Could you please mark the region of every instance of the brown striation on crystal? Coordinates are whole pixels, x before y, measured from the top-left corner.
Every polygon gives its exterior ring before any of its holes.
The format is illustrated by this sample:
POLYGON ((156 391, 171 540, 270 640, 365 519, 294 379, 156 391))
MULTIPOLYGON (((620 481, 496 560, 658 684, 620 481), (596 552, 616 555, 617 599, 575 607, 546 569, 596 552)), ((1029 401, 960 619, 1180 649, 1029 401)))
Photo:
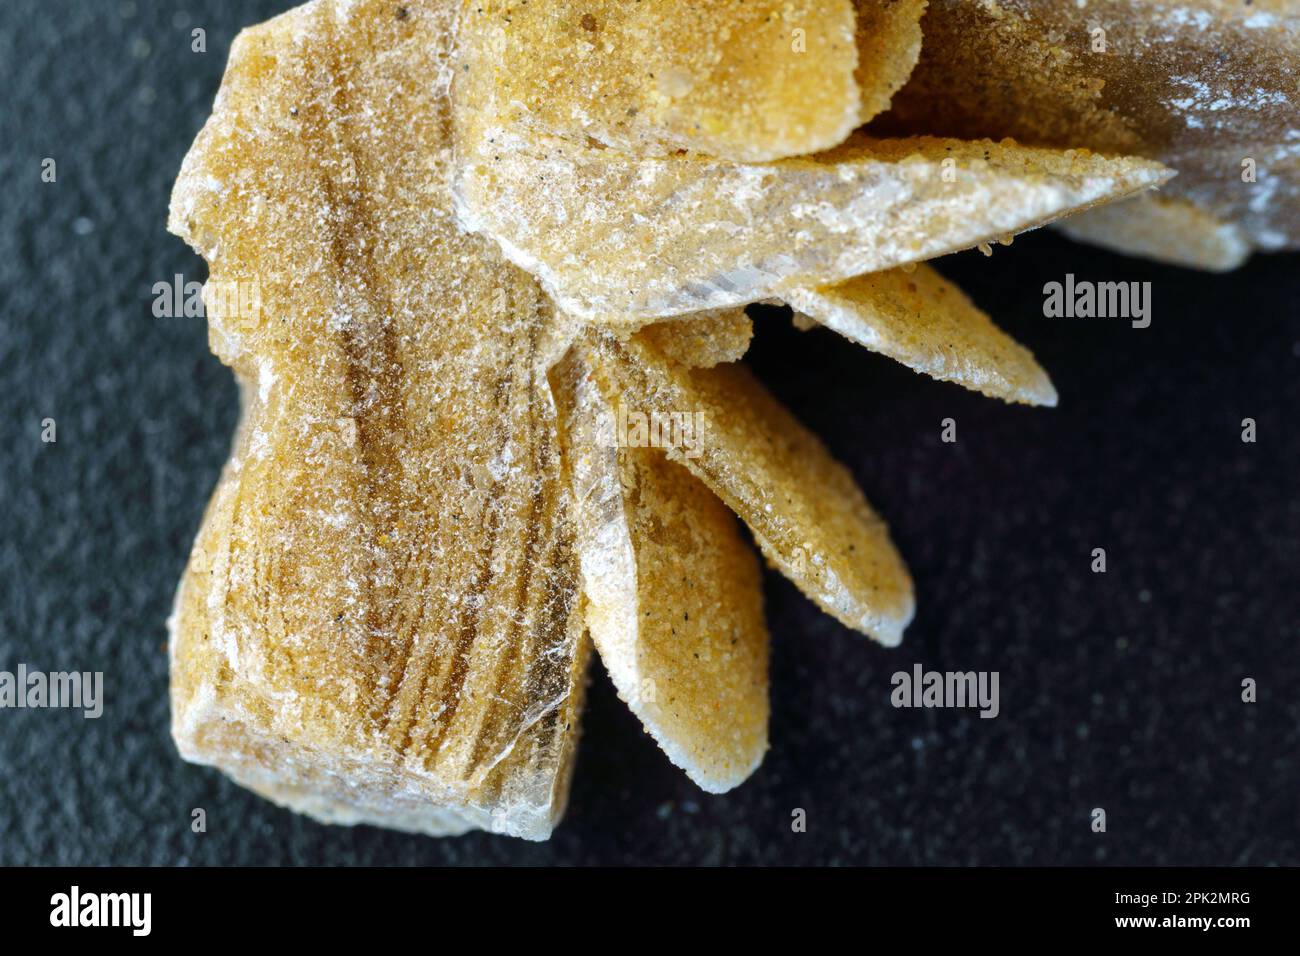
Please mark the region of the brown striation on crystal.
POLYGON ((456 230, 446 200, 451 151, 448 91, 452 2, 407 3, 362 2, 310 4, 239 35, 214 112, 184 164, 172 201, 170 226, 210 261, 210 287, 242 282, 260 290, 260 308, 246 314, 210 313, 212 348, 239 376, 244 408, 240 433, 205 518, 178 595, 171 640, 174 735, 186 758, 214 764, 273 799, 323 818, 443 833, 478 827, 545 839, 563 807, 576 737, 585 655, 573 521, 561 472, 555 416, 545 373, 557 327, 550 304, 530 277, 502 261, 488 241, 456 230))

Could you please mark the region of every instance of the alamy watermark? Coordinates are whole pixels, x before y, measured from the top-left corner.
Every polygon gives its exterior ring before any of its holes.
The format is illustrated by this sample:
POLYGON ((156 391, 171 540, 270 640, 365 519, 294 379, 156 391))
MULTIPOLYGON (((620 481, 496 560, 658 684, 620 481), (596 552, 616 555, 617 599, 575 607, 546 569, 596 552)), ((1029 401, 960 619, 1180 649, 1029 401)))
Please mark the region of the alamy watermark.
POLYGON ((0 709, 81 709, 85 719, 98 719, 103 713, 103 672, 45 672, 31 669, 24 663, 19 663, 16 672, 0 671, 0 709))
POLYGON ((1055 281, 1046 283, 1043 287, 1044 300, 1043 315, 1052 318, 1129 318, 1133 328, 1147 328, 1151 323, 1151 282, 1093 282, 1089 280, 1076 281, 1073 273, 1067 273, 1064 283, 1055 281))
POLYGON ((679 450, 685 458, 695 459, 702 453, 706 418, 704 411, 643 411, 631 408, 620 402, 616 407, 614 416, 603 416, 596 429, 595 445, 606 448, 654 448, 679 450))
POLYGON ((153 297, 152 312, 156 318, 205 317, 209 308, 219 317, 255 318, 261 314, 262 300, 260 283, 255 280, 209 280, 206 284, 195 281, 186 282, 183 275, 175 274, 171 282, 161 280, 153 284, 151 291, 153 297))
POLYGON ((135 937, 148 936, 151 931, 151 892, 107 893, 82 892, 78 885, 73 885, 68 893, 56 893, 51 898, 50 926, 74 928, 81 927, 129 927, 135 937))
POLYGON ((916 663, 911 672, 899 671, 892 674, 891 683, 894 688, 890 696, 891 705, 898 708, 978 708, 980 718, 994 718, 1000 713, 999 690, 999 672, 979 671, 955 672, 925 671, 920 663, 916 663))

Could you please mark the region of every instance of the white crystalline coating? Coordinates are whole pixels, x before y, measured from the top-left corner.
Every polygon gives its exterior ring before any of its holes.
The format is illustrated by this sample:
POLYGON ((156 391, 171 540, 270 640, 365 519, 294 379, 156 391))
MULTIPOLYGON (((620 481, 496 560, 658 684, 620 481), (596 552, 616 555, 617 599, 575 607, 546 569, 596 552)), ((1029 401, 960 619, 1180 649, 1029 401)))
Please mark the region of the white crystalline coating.
POLYGON ((1258 12, 1247 17, 1241 24, 1248 29, 1270 29, 1276 27, 1279 22, 1278 17, 1272 13, 1258 12))
POLYGON ((1025 149, 1014 144, 927 139, 874 140, 858 137, 838 149, 811 157, 756 166, 691 158, 644 159, 497 127, 469 131, 455 187, 457 212, 466 228, 492 236, 510 260, 536 275, 564 310, 589 321, 636 321, 743 304, 779 295, 783 286, 828 283, 970 247, 1163 182, 1171 174, 1155 162, 1103 158, 1083 152, 1025 149))
POLYGON ((1004 333, 957 288, 924 263, 910 271, 899 269, 865 275, 834 286, 786 289, 783 297, 794 309, 854 341, 935 378, 956 383, 1005 401, 1054 406, 1058 396, 1049 378, 1030 353, 1004 333))

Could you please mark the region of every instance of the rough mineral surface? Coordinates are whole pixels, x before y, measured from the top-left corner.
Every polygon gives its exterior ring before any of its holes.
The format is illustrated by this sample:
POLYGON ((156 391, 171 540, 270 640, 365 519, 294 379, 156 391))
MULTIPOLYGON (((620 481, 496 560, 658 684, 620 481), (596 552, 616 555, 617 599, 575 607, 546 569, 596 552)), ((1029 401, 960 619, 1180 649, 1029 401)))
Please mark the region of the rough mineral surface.
POLYGON ((214 764, 270 798, 325 819, 445 833, 476 827, 544 839, 562 810, 576 738, 585 656, 577 561, 545 364, 553 311, 533 280, 503 262, 490 242, 456 230, 446 201, 450 4, 372 2, 311 4, 239 35, 213 116, 187 159, 173 196, 170 226, 209 259, 210 290, 241 283, 260 290, 258 310, 210 312, 212 346, 240 377, 244 422, 194 548, 177 600, 171 645, 174 736, 186 758, 214 764))
MULTIPOLYGON (((554 0, 484 0, 468 5, 463 52, 476 78, 497 90, 504 124, 584 139, 646 155, 662 155, 683 150, 758 162, 823 149, 840 143, 859 122, 861 100, 855 75, 858 65, 853 4, 848 0, 659 0, 643 3, 597 0, 576 4, 554 0)), ((876 69, 863 78, 875 82, 876 69)))
POLYGON ((915 370, 1008 401, 1054 406, 1058 396, 1048 377, 1029 352, 996 327, 988 316, 957 288, 924 263, 909 271, 901 268, 862 276, 834 286, 788 290, 783 297, 794 309, 870 349, 897 359, 915 370))
MULTIPOLYGON (((1300 248, 1300 4, 1293 0, 1096 0, 1074 3, 1055 0, 931 0, 923 25, 923 52, 910 82, 895 98, 888 129, 965 137, 1010 136, 1035 145, 1088 148, 1155 157, 1179 172, 1164 194, 1191 202, 1202 214, 1193 233, 1171 232, 1155 243, 1150 234, 1134 234, 1128 223, 1145 213, 1140 205, 1127 216, 1118 211, 1087 231, 1112 247, 1178 262, 1198 264, 1223 227, 1233 226, 1256 249, 1300 248), (1245 161, 1253 161, 1255 182, 1242 181, 1245 161)), ((1231 267, 1233 257, 1225 252, 1211 267, 1231 267)))
POLYGON ((711 366, 740 359, 748 349, 753 333, 753 323, 743 309, 728 309, 697 314, 656 323, 644 328, 640 335, 664 357, 673 362, 694 367, 711 366))
POLYGON ((922 45, 921 18, 928 0, 856 0, 858 61, 856 76, 862 99, 859 121, 865 123, 889 108, 892 96, 906 83, 919 58, 922 45))
MULTIPOLYGON (((645 418, 638 418, 632 430, 625 428, 628 419, 645 413, 616 392, 592 363, 590 350, 577 348, 557 371, 567 404, 568 464, 572 478, 589 630, 617 691, 672 760, 706 791, 723 792, 739 784, 757 768, 767 747, 768 636, 763 617, 760 574, 754 551, 740 534, 736 518, 713 493, 685 469, 645 442, 645 418)), ((692 419, 677 426, 708 429, 708 422, 692 419)))

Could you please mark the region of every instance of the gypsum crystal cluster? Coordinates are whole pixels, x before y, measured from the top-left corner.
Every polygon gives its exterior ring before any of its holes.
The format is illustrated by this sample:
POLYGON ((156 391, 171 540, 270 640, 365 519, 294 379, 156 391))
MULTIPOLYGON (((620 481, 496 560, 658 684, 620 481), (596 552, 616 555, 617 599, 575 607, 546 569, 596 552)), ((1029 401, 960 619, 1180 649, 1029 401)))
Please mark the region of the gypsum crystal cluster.
MULTIPOLYGON (((1073 110, 1081 85, 1037 67, 1059 30, 1036 38, 1034 24, 1059 4, 892 0, 460 3, 456 0, 316 0, 239 35, 211 117, 183 163, 168 224, 209 261, 210 285, 253 284, 259 309, 209 302, 210 345, 241 383, 242 421, 183 575, 170 625, 173 735, 184 758, 217 767, 259 795, 318 819, 443 835, 480 829, 545 840, 562 814, 575 756, 586 671, 593 646, 618 691, 670 759, 708 792, 726 791, 752 774, 767 748, 767 645, 757 561, 735 518, 739 515, 766 559, 831 616, 887 645, 898 644, 915 608, 909 573, 852 477, 739 363, 753 333, 744 305, 768 300, 927 374, 1006 400, 1051 406, 1057 394, 1035 359, 923 261, 1148 191, 1171 178, 1167 137, 1108 138, 1073 110), (980 85, 954 22, 979 24, 970 42, 998 48, 1034 110, 1067 112, 1073 123, 1028 127, 1017 102, 983 115, 1000 83, 980 85), (687 408, 704 423, 688 446, 632 447, 611 437, 626 409, 667 419, 687 408), (969 97, 931 88, 954 61, 972 71, 969 97), (944 138, 995 116, 981 139, 944 138)), ((1264 249, 1295 243, 1295 216, 1253 217, 1199 166, 1198 185, 1172 201, 1208 233, 1182 228, 1162 247, 1133 240, 1118 212, 1086 229, 1098 241, 1220 268, 1231 255, 1185 251, 1230 229, 1264 249)), ((1252 29, 1274 65, 1295 62, 1290 19, 1245 28, 1241 10, 1215 0, 1176 3, 1205 32, 1252 29)), ((1095 99, 1095 114, 1141 130, 1183 109, 1137 80, 1122 96, 1095 99)), ((1258 56, 1220 69, 1190 40, 1186 70, 1265 71, 1258 56)), ((1158 43, 1148 0, 1110 3, 1158 43)), ((1285 152, 1291 134, 1262 115, 1252 134, 1285 152)))

